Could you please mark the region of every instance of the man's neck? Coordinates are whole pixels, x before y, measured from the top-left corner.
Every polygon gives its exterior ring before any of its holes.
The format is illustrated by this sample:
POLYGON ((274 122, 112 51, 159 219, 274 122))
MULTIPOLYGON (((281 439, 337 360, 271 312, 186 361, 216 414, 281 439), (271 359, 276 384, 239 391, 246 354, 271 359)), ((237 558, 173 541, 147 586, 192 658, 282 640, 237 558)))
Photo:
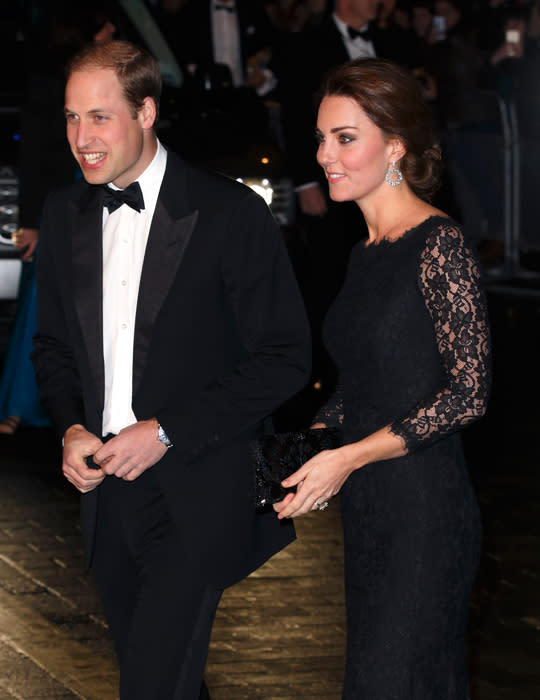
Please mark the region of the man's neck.
POLYGON ((120 189, 124 189, 130 184, 139 178, 146 170, 150 165, 156 156, 158 145, 157 137, 154 131, 152 130, 144 135, 144 140, 143 151, 138 161, 136 168, 131 169, 128 176, 125 174, 112 183, 120 189))

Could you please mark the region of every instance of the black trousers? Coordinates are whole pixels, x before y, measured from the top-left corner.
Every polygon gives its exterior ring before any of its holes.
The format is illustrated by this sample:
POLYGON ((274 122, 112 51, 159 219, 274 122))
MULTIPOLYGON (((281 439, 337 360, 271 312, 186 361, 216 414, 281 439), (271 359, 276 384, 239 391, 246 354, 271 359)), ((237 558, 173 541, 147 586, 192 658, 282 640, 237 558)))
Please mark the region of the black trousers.
POLYGON ((149 469, 132 483, 109 475, 99 487, 98 520, 92 569, 116 649, 120 670, 120 700, 197 700, 207 696, 203 678, 212 626, 221 592, 201 584, 195 571, 186 569, 186 560, 182 551, 182 541, 153 471, 149 469))

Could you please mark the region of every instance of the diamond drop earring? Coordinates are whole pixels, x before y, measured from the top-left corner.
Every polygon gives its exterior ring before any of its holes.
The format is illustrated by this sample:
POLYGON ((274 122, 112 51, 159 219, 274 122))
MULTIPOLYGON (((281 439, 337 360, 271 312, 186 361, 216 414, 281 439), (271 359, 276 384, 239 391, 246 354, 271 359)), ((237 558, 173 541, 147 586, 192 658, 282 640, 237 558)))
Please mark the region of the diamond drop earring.
POLYGON ((403 176, 401 171, 396 167, 395 161, 393 161, 385 176, 385 179, 388 184, 393 187, 399 186, 403 180, 403 176))

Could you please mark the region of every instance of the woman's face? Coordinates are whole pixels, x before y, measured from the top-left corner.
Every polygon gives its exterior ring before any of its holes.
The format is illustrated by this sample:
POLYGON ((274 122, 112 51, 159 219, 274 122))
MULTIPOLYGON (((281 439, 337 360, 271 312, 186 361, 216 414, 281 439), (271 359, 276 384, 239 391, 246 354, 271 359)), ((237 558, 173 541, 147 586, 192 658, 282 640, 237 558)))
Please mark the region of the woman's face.
POLYGON ((388 186, 385 182, 385 175, 391 162, 395 157, 397 141, 386 139, 382 131, 372 122, 364 111, 353 99, 339 96, 326 96, 319 107, 317 126, 318 149, 317 160, 325 172, 328 181, 330 197, 336 201, 355 201, 359 204, 367 199, 376 195, 388 186))

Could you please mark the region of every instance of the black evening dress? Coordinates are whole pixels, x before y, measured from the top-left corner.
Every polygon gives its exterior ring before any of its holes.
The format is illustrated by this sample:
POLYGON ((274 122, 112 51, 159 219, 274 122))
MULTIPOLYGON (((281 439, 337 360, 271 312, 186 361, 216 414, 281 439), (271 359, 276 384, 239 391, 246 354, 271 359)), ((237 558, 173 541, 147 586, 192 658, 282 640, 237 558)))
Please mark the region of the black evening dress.
POLYGON ((465 656, 468 603, 479 556, 481 527, 477 505, 464 460, 459 429, 484 414, 490 383, 490 342, 486 308, 477 262, 458 225, 450 219, 434 215, 393 241, 356 245, 352 253, 346 280, 327 316, 324 332, 325 342, 338 367, 340 389, 317 417, 331 425, 342 423, 347 443, 358 441, 386 425, 406 443, 407 455, 367 465, 350 475, 340 493, 345 547, 345 581, 348 631, 344 700, 465 700, 469 697, 465 656))

